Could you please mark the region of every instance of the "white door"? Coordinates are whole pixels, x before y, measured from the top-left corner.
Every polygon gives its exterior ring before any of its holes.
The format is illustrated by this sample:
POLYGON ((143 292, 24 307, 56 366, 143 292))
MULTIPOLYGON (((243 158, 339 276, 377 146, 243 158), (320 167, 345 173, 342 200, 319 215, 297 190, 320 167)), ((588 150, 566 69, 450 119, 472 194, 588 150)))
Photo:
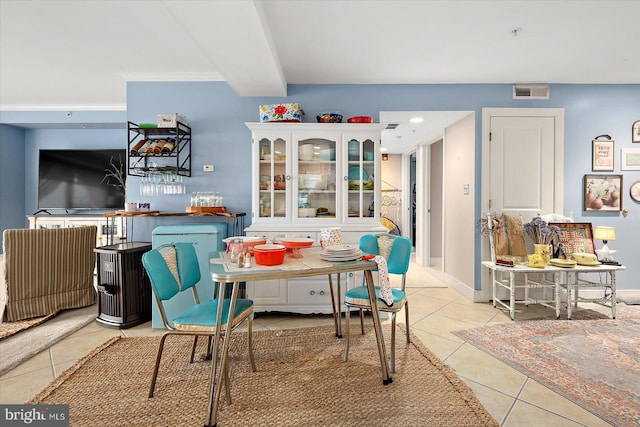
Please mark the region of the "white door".
POLYGON ((521 216, 525 222, 537 215, 556 212, 555 199, 555 186, 557 177, 555 153, 555 117, 525 117, 491 116, 490 121, 490 193, 489 208, 491 212, 504 213, 513 216, 521 216))

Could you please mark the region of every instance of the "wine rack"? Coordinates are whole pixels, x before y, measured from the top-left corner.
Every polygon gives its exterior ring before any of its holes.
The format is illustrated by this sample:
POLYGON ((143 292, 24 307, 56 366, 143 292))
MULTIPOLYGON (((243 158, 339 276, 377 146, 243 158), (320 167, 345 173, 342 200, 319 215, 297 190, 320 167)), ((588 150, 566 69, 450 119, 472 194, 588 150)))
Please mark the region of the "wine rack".
POLYGON ((144 127, 132 122, 128 122, 128 175, 135 176, 147 176, 151 174, 170 174, 191 177, 191 127, 177 121, 176 127, 144 127))

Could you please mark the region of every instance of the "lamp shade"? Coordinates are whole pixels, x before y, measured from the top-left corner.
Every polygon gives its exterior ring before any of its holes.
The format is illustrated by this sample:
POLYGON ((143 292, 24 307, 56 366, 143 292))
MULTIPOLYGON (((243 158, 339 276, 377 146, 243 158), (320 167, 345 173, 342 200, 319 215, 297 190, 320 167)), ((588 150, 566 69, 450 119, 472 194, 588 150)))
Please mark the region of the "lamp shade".
POLYGON ((594 238, 600 240, 606 241, 615 240, 616 236, 615 233, 615 229, 614 227, 602 226, 596 226, 594 232, 594 238))

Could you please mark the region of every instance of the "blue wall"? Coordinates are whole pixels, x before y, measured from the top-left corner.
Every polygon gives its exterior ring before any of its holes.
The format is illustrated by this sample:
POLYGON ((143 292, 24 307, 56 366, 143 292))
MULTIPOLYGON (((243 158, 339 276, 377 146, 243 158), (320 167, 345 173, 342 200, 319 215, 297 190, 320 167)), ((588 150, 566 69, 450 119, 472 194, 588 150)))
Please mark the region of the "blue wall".
MULTIPOLYGON (((27 222, 24 215, 25 201, 25 159, 24 130, 21 128, 0 124, 0 230, 11 228, 23 228, 27 226, 27 222)), ((0 235, 0 248, 3 248, 3 239, 0 235)))
MULTIPOLYGON (((512 85, 289 85, 287 98, 239 97, 223 82, 132 82, 127 85, 127 119, 136 122, 155 122, 157 114, 179 112, 187 117, 193 130, 192 163, 193 175, 188 184, 188 191, 220 191, 231 211, 251 213, 250 177, 251 173, 250 132, 243 123, 258 121, 258 105, 279 102, 299 102, 306 112, 305 121, 314 122, 317 113, 340 110, 347 117, 354 115, 371 115, 378 122, 380 111, 407 110, 430 111, 453 110, 476 111, 476 216, 480 217, 481 169, 481 126, 482 108, 565 108, 565 186, 564 213, 573 212, 576 221, 616 227, 619 238, 609 246, 619 251, 617 258, 628 266, 628 270, 618 275, 619 288, 640 289, 640 283, 632 278, 640 276, 640 265, 635 261, 640 245, 640 205, 629 197, 629 186, 640 178, 640 171, 620 171, 620 148, 640 148, 640 144, 631 144, 631 124, 640 118, 640 85, 551 85, 551 100, 512 100, 512 85), (624 174, 623 206, 631 211, 626 218, 620 213, 582 213, 582 182, 584 174, 591 173, 591 140, 599 134, 610 134, 616 142, 616 173, 624 174), (203 164, 215 164, 215 173, 202 173, 203 164)), ((25 214, 35 211, 36 197, 34 153, 44 144, 85 144, 98 142, 126 147, 126 134, 113 131, 102 134, 90 134, 88 130, 69 131, 43 130, 28 130, 26 135, 27 151, 25 162, 26 204, 11 193, 8 200, 13 206, 25 205, 25 214)), ((189 199, 185 196, 150 197, 152 208, 164 211, 183 211, 189 199)), ((161 224, 179 222, 175 219, 137 220, 133 236, 137 240, 149 240, 154 227, 161 224)), ((129 199, 141 199, 136 193, 140 178, 129 177, 129 199)), ((28 123, 28 113, 14 113, 10 117, 15 124, 18 119, 28 123)), ((22 161, 18 153, 9 153, 18 163, 22 161)), ((479 255, 480 239, 478 234, 475 249, 479 255)))

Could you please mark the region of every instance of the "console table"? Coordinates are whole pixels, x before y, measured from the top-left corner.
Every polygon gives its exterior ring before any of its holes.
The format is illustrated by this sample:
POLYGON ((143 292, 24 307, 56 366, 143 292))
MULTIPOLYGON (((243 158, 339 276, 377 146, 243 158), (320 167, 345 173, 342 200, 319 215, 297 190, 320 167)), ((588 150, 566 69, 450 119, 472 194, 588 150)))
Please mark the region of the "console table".
MULTIPOLYGON (((162 212, 158 211, 136 212, 117 211, 103 214, 107 218, 111 220, 111 229, 115 229, 115 218, 132 218, 131 225, 130 235, 133 235, 133 218, 140 217, 152 217, 197 216, 212 216, 224 218, 227 223, 227 235, 232 236, 239 236, 244 235, 244 220, 246 213, 212 212, 162 212)), ((110 245, 113 243, 113 235, 111 235, 110 245)))
POLYGON ((580 265, 569 268, 565 268, 548 265, 543 269, 530 267, 524 264, 518 264, 513 267, 498 265, 490 261, 485 261, 481 264, 490 271, 491 275, 493 299, 493 307, 500 305, 509 310, 510 318, 514 321, 516 304, 539 304, 556 309, 556 318, 560 317, 561 300, 560 293, 561 288, 565 288, 567 292, 567 317, 571 320, 572 307, 577 307, 579 301, 597 303, 610 308, 612 312, 612 318, 616 318, 616 271, 625 270, 625 266, 609 265, 584 266, 580 265), (600 298, 592 299, 579 297, 578 292, 580 287, 599 288, 609 289, 611 293, 600 298), (500 287, 509 290, 509 302, 499 299, 497 292, 500 287), (530 297, 529 291, 536 288, 543 289, 543 299, 534 299, 530 297), (589 273, 600 273, 601 281, 596 281, 583 277, 589 273), (517 289, 524 289, 524 298, 517 300, 515 293, 517 289), (544 293, 546 289, 553 289, 553 298, 545 298, 544 293))

